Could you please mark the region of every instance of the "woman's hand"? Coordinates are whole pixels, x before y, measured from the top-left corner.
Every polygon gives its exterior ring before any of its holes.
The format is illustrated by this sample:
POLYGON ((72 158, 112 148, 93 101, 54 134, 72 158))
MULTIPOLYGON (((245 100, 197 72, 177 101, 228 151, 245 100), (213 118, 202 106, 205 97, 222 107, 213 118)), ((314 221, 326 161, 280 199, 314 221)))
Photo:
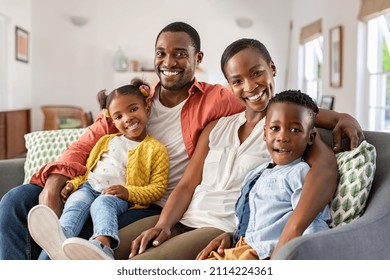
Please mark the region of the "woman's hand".
POLYGON ((207 258, 212 251, 217 251, 219 255, 223 255, 224 253, 224 249, 230 248, 232 243, 232 233, 227 233, 225 232, 220 235, 209 242, 209 244, 197 255, 196 260, 203 260, 207 258))
POLYGON ((102 194, 105 195, 109 194, 117 197, 126 201, 128 201, 129 196, 129 192, 128 191, 124 186, 120 185, 113 185, 102 191, 102 194))
POLYGON ((359 124, 355 118, 348 114, 343 113, 339 113, 332 110, 322 109, 320 107, 319 113, 316 118, 315 125, 318 127, 324 128, 332 130, 333 136, 333 151, 336 153, 341 151, 341 142, 343 138, 349 138, 350 142, 350 150, 352 150, 359 146, 359 145, 364 139, 364 135, 362 129, 359 124))
POLYGON ((348 137, 350 141, 350 151, 358 147, 360 143, 364 140, 364 135, 362 130, 359 124, 356 119, 349 115, 343 113, 339 113, 338 121, 335 126, 333 130, 333 141, 334 145, 333 149, 334 153, 341 152, 341 140, 346 137, 348 137))
POLYGON ((138 254, 142 254, 146 249, 148 244, 153 240, 152 244, 155 248, 170 238, 171 234, 170 228, 154 226, 156 227, 154 227, 143 232, 135 239, 132 241, 131 246, 131 252, 129 256, 129 258, 131 258, 138 254))

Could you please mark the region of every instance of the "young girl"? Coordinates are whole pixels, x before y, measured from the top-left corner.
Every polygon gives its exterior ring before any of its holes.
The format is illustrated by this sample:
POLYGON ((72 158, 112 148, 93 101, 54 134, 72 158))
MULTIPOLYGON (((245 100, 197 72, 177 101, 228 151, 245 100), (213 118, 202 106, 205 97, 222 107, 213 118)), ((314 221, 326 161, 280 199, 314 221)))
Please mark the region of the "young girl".
MULTIPOLYGON (((111 117, 119 133, 103 136, 96 144, 92 150, 86 164, 86 173, 69 181, 65 188, 71 187, 74 191, 66 201, 60 221, 51 209, 43 205, 36 206, 29 212, 28 221, 29 230, 34 240, 44 249, 51 259, 68 259, 63 250, 67 238, 78 236, 86 220, 91 215, 94 227, 92 236, 89 241, 78 238, 72 238, 73 242, 78 242, 101 258, 106 259, 113 259, 113 251, 119 246, 118 225, 117 216, 130 209, 140 209, 147 208, 152 203, 160 199, 166 191, 169 164, 167 151, 163 145, 155 139, 147 134, 146 129, 150 109, 146 101, 149 94, 149 86, 137 79, 129 85, 123 86, 113 91, 107 96, 104 91, 99 92, 98 99, 102 109, 106 109, 106 114, 111 117)), ((80 250, 80 258, 84 259, 82 254, 86 250, 80 250)), ((40 258, 48 258, 43 251, 40 258)))

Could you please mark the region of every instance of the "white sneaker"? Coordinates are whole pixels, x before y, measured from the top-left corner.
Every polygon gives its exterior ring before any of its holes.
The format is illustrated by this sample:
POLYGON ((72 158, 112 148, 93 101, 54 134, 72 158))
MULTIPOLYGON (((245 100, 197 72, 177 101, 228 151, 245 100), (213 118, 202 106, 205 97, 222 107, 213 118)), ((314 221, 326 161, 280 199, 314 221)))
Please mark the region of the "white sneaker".
POLYGON ((48 207, 44 205, 37 205, 31 209, 28 215, 28 227, 30 234, 35 241, 49 256, 53 260, 67 260, 69 259, 65 254, 62 249, 62 245, 66 238, 58 218, 54 211, 48 207))
POLYGON ((69 259, 76 260, 113 260, 114 253, 112 249, 104 245, 100 241, 96 240, 88 240, 76 237, 68 238, 62 245, 64 253, 66 254, 69 259))

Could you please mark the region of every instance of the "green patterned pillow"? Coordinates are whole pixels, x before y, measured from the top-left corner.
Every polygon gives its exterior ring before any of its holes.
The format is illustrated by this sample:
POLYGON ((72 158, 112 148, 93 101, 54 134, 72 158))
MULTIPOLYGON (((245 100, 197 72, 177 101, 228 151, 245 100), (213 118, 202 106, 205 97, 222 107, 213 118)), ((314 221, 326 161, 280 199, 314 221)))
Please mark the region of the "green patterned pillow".
POLYGON ((330 206, 331 220, 330 226, 333 227, 346 224, 360 217, 363 213, 373 180, 376 167, 376 150, 374 146, 364 141, 358 147, 352 151, 343 152, 336 154, 340 176, 339 184, 330 206))
POLYGON ((56 161, 66 148, 80 137, 84 132, 86 128, 79 128, 77 129, 65 129, 41 131, 32 132, 25 135, 25 138, 27 153, 24 169, 25 174, 24 183, 29 183, 31 176, 39 170, 45 163, 56 161))

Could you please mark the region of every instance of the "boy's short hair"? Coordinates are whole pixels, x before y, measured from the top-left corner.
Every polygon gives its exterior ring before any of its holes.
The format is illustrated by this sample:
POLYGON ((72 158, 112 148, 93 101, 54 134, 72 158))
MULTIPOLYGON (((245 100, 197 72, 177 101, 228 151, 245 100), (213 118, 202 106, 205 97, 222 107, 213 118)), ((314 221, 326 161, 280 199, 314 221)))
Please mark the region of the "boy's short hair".
POLYGON ((314 122, 315 118, 319 111, 319 109, 317 105, 310 96, 305 93, 304 93, 299 90, 288 90, 280 92, 273 97, 270 100, 267 108, 269 108, 272 104, 277 103, 286 103, 295 104, 307 108, 310 116, 314 126, 314 122))

